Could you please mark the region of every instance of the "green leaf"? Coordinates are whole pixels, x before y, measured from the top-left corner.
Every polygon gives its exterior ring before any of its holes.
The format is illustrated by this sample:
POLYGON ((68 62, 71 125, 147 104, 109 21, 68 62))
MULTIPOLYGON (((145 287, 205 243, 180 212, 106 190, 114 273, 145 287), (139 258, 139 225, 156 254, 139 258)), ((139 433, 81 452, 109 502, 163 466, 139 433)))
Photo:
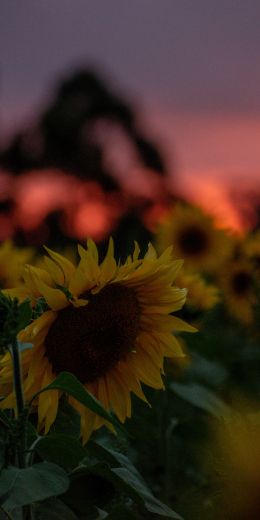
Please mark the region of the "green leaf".
POLYGON ((175 383, 171 383, 168 387, 184 400, 210 414, 219 419, 230 415, 230 408, 217 396, 210 390, 201 385, 194 383, 187 384, 175 383))
POLYGON ((61 396, 63 397, 60 399, 58 411, 55 421, 50 429, 50 433, 53 434, 60 433, 72 436, 79 439, 81 431, 80 419, 80 415, 76 409, 69 404, 65 396, 61 396))
POLYGON ((102 405, 93 395, 89 393, 86 389, 78 380, 74 375, 68 372, 61 372, 53 382, 43 389, 35 394, 31 401, 32 402, 38 395, 42 393, 53 389, 57 389, 67 393, 73 397, 88 408, 93 412, 104 418, 104 419, 112 424, 117 428, 124 431, 123 427, 119 423, 110 413, 106 411, 102 405))
POLYGON ((228 376, 228 372, 225 367, 221 365, 215 360, 211 361, 203 357, 196 353, 192 353, 192 361, 186 369, 186 374, 190 380, 197 380, 201 384, 205 384, 214 387, 218 387, 223 384, 226 380, 228 376))
POLYGON ((144 507, 150 512, 167 518, 177 519, 181 520, 181 517, 167 506, 155 497, 153 495, 146 485, 137 471, 130 471, 126 468, 122 467, 123 468, 114 468, 111 470, 119 479, 125 486, 126 484, 126 488, 131 494, 131 496, 134 500, 134 496, 140 498, 143 503, 144 507))
POLYGON ((40 438, 36 429, 32 423, 28 421, 27 422, 26 427, 26 431, 27 445, 30 446, 35 442, 37 438, 40 438))
POLYGON ((122 485, 122 488, 129 492, 132 499, 136 501, 138 499, 149 512, 168 518, 178 519, 180 520, 181 517, 167 506, 155 497, 153 495, 146 485, 142 478, 137 471, 131 471, 125 467, 119 468, 112 468, 111 470, 113 474, 117 476, 118 480, 122 485))
POLYGON ((109 514, 105 511, 99 508, 97 508, 98 516, 94 519, 97 520, 103 520, 108 518, 109 516, 109 514))
POLYGON ((52 462, 64 468, 65 470, 70 471, 74 469, 80 462, 85 456, 85 451, 80 441, 68 435, 62 434, 54 434, 41 438, 37 443, 35 447, 35 451, 39 454, 42 459, 52 462))
POLYGON ((125 492, 136 502, 150 512, 167 518, 177 519, 180 520, 180 516, 154 496, 147 486, 145 482, 130 460, 123 454, 107 448, 91 440, 88 446, 88 451, 92 452, 102 461, 89 468, 91 472, 98 474, 108 479, 118 488, 125 492))
MULTIPOLYGON (((131 471, 125 467, 111 468, 105 463, 99 462, 90 466, 86 467, 86 471, 97 476, 102 477, 112 483, 118 491, 122 491, 136 503, 141 507, 150 512, 169 519, 181 520, 180 516, 156 498, 153 495, 146 485, 141 476, 135 469, 131 471)), ((81 470, 82 474, 84 470, 82 466, 81 470)))
POLYGON ((16 481, 17 477, 19 471, 18 468, 9 466, 7 469, 3 469, 0 474, 0 480, 1 484, 0 493, 0 504, 2 505, 5 500, 6 500, 7 496, 14 485, 16 481))
POLYGON ((0 423, 4 426, 9 430, 13 430, 15 426, 15 422, 11 419, 8 416, 6 411, 2 410, 0 410, 0 423))
POLYGON ((71 481, 69 490, 63 495, 63 500, 75 513, 81 517, 94 519, 96 516, 96 508, 106 509, 107 505, 115 499, 115 488, 111 480, 105 478, 100 474, 92 472, 92 468, 81 465, 70 474, 71 481))
POLYGON ((29 300, 25 300, 19 305, 18 310, 18 332, 24 329, 30 322, 32 318, 32 309, 29 300))
POLYGON ((1 504, 4 509, 9 512, 16 508, 66 492, 69 486, 69 480, 64 470, 55 464, 47 462, 42 462, 25 469, 21 469, 11 466, 2 470, 0 475, 1 487, 1 504))
POLYGON ((102 519, 111 520, 141 520, 141 516, 139 516, 135 507, 135 511, 131 510, 128 506, 122 504, 118 504, 108 513, 105 511, 98 509, 99 516, 96 517, 95 520, 104 520, 102 519))
POLYGON ((72 510, 61 500, 55 497, 54 497, 37 504, 35 511, 35 520, 78 520, 78 516, 76 516, 72 510))
POLYGON ((34 320, 41 316, 45 311, 49 310, 49 307, 47 303, 43 297, 39 297, 36 302, 36 304, 32 312, 32 319, 34 320))

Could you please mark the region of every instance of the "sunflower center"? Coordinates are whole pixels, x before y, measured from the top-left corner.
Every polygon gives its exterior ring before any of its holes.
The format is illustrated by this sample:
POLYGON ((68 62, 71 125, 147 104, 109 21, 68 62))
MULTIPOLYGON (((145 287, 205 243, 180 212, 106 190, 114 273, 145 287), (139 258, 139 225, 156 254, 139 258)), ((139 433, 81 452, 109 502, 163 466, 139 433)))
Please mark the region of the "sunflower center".
POLYGON ((232 282, 233 289, 236 294, 240 296, 247 295, 251 289, 252 287, 252 279, 249 273, 245 271, 240 271, 242 272, 237 272, 234 276, 232 282))
POLYGON ((208 235, 204 231, 204 230, 199 228, 195 226, 191 226, 183 230, 178 239, 179 245, 184 254, 191 255, 195 255, 195 256, 200 254, 206 250, 208 246, 208 235))
POLYGON ((57 318, 50 328, 45 341, 46 355, 53 368, 54 372, 68 371, 72 373, 83 383, 92 382, 101 377, 111 369, 135 347, 135 341, 139 331, 140 311, 137 298, 134 290, 119 284, 111 284, 102 289, 97 295, 86 293, 81 296, 88 299, 89 303, 85 306, 77 308, 70 306, 60 311, 57 318))

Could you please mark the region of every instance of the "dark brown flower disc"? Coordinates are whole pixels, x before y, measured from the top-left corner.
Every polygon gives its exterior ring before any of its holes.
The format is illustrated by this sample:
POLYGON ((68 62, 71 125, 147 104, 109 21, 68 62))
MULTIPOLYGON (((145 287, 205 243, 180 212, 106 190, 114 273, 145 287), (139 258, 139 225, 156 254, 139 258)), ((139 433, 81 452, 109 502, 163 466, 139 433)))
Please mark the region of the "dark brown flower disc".
POLYGON ((198 227, 194 226, 190 226, 181 231, 178 238, 178 243, 181 250, 184 254, 191 255, 198 255, 202 253, 207 250, 209 243, 209 238, 207 233, 202 229, 198 227))
POLYGON ((135 341, 139 331, 140 311, 137 298, 134 290, 119 284, 111 284, 104 287, 97 295, 87 294, 81 295, 90 302, 85 306, 76 308, 71 305, 58 312, 57 318, 50 328, 45 341, 46 356, 51 364, 54 372, 68 371, 72 373, 83 383, 92 382, 105 374, 130 352, 135 346, 135 341))
POLYGON ((249 294, 252 289, 252 278, 249 272, 245 271, 239 271, 241 272, 237 272, 233 275, 232 284, 233 291, 239 296, 245 296, 249 294))

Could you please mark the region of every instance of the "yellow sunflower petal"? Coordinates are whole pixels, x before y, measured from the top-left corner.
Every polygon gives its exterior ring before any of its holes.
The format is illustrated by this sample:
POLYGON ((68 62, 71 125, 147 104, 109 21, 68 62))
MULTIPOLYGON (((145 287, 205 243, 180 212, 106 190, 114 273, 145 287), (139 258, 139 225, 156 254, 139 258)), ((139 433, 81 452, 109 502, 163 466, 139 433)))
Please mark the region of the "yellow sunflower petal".
MULTIPOLYGON (((57 413, 58 401, 58 390, 48 390, 48 391, 41 393, 38 398, 38 417, 40 429, 44 425, 45 433, 48 433, 51 425, 54 421, 56 417, 57 413)), ((55 378, 52 372, 51 365, 47 364, 42 380, 41 387, 42 389, 49 385, 55 378)))
POLYGON ((154 334, 154 339, 160 344, 164 354, 164 356, 169 357, 185 357, 185 354, 182 349, 180 344, 176 338, 172 334, 168 333, 158 332, 156 331, 154 334))
POLYGON ((157 254, 152 244, 150 242, 148 245, 148 249, 146 253, 144 258, 146 259, 150 259, 154 260, 157 259, 157 254))
POLYGON ((20 287, 8 289, 3 290, 2 292, 11 298, 18 298, 18 300, 22 301, 28 298, 30 298, 31 294, 31 291, 27 288, 22 286, 20 287))
POLYGON ((67 284, 75 270, 75 266, 73 265, 71 261, 66 258, 58 253, 53 251, 47 247, 45 245, 45 248, 48 253, 55 263, 59 266, 62 271, 64 275, 64 283, 67 284))
POLYGON ((88 250, 91 255, 97 264, 99 259, 98 250, 96 245, 92 239, 88 239, 87 242, 87 244, 88 250))
POLYGON ((135 240, 134 242, 134 251, 132 256, 133 260, 134 261, 138 260, 140 252, 140 248, 137 242, 135 240))
POLYGON ((142 400, 149 405, 149 402, 148 402, 146 397, 143 392, 140 382, 134 371, 126 361, 123 361, 118 364, 117 371, 120 371, 122 377, 126 384, 129 388, 138 398, 142 400))
POLYGON ((144 350, 150 357, 152 357, 157 366, 161 369, 163 368, 163 357, 160 348, 160 343, 154 339, 154 338, 150 333, 144 332, 138 336, 137 341, 138 348, 140 348, 144 350))
POLYGON ((117 268, 117 266, 116 262, 114 258, 114 245, 112 237, 111 239, 110 237, 107 253, 101 265, 101 280, 103 283, 111 280, 113 277, 117 268))
POLYGON ((183 320, 175 316, 172 316, 173 329, 171 330, 176 331, 195 332, 197 332, 197 329, 189 324, 183 320))
POLYGON ((114 371, 110 376, 106 378, 109 400, 111 407, 114 411, 121 422, 124 422, 126 417, 127 411, 126 402, 125 404, 124 394, 122 390, 122 386, 119 381, 115 376, 114 371))
POLYGON ((16 408, 16 401, 15 396, 13 392, 11 392, 6 398, 1 401, 0 402, 0 409, 9 409, 16 408))
POLYGON ((46 256, 44 258, 44 263, 45 261, 46 268, 51 275, 54 282, 60 285, 64 285, 65 283, 65 279, 64 274, 60 267, 50 258, 46 256))
POLYGON ((64 293, 59 289, 54 288, 50 287, 43 281, 35 275, 32 272, 32 277, 39 292, 45 299, 48 305, 54 310, 59 310, 67 306, 68 302, 66 297, 64 293))
POLYGON ((149 356, 144 352, 139 350, 137 353, 132 355, 130 359, 129 355, 129 363, 133 368, 136 374, 139 378, 142 381, 146 384, 154 388, 159 389, 164 387, 161 377, 161 373, 159 368, 154 364, 149 356))

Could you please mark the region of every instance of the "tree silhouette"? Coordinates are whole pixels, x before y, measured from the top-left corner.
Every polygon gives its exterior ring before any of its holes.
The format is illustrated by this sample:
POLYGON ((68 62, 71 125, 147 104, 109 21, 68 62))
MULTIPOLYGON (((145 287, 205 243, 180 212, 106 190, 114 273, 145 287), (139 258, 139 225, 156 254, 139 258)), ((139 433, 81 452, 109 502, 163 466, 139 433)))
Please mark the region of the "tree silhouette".
MULTIPOLYGON (((58 84, 52 100, 36 119, 34 124, 15 134, 6 148, 0 151, 0 166, 9 171, 16 177, 21 175, 25 172, 42 169, 59 169, 85 181, 94 181, 101 187, 104 192, 124 195, 124 185, 114 174, 113 167, 106 159, 106 138, 100 139, 98 124, 103 123, 107 125, 107 134, 115 127, 128 143, 134 153, 140 170, 145 169, 147 173, 157 177, 160 187, 158 194, 164 201, 172 199, 172 194, 168 192, 166 167, 161 153, 156 145, 140 130, 135 112, 125 100, 111 89, 92 69, 80 69, 58 84)), ((134 221, 134 227, 137 231, 137 221, 141 222, 140 199, 136 216, 133 203, 127 215, 122 214, 122 221, 115 233, 120 235, 120 230, 125 230, 124 221, 129 227, 134 221)), ((51 216, 46 224, 50 227, 51 243, 56 239, 60 242, 64 242, 63 229, 59 237, 59 221, 55 216, 54 220, 51 216)), ((19 242, 26 242, 26 238, 17 229, 16 237, 19 242)), ((144 206, 148 204, 146 199, 144 206)))

